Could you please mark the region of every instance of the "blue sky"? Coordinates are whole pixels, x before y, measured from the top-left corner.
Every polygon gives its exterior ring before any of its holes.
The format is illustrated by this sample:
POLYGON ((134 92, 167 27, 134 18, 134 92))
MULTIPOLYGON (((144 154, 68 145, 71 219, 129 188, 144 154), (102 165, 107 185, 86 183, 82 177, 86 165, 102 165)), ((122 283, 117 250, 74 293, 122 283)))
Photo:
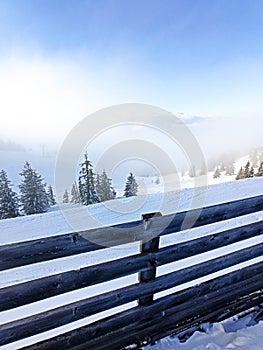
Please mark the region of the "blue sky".
POLYGON ((197 115, 205 117, 223 117, 237 120, 242 119, 261 121, 262 117, 263 45, 263 0, 77 0, 0 0, 0 92, 5 102, 0 109, 0 113, 5 116, 6 134, 10 132, 15 123, 20 131, 29 123, 37 130, 41 119, 44 132, 49 132, 48 124, 53 123, 57 128, 64 124, 64 130, 61 135, 66 134, 83 116, 109 105, 128 102, 140 102, 155 105, 175 113, 184 113, 191 116, 197 115))
POLYGON ((244 1, 236 0, 138 0, 90 0, 86 1, 58 0, 0 0, 1 16, 1 51, 5 54, 16 45, 36 45, 40 47, 44 54, 50 55, 62 52, 66 53, 81 49, 96 55, 99 59, 103 59, 107 49, 107 54, 133 53, 137 52, 142 55, 145 60, 149 59, 158 71, 162 69, 163 63, 167 63, 170 69, 177 63, 182 64, 183 68, 201 68, 212 65, 219 61, 226 61, 240 57, 247 58, 261 56, 263 52, 262 39, 262 18, 263 4, 261 0, 244 1))
POLYGON ((165 61, 172 68, 177 61, 186 67, 192 68, 214 64, 219 61, 240 57, 254 57, 262 54, 262 16, 263 4, 261 0, 246 1, 234 0, 179 0, 95 0, 82 1, 62 0, 0 0, 1 16, 1 50, 5 55, 15 45, 38 45, 46 55, 50 55, 62 52, 66 53, 81 49, 93 53, 102 59, 105 54, 105 50, 114 55, 122 52, 130 53, 138 50, 147 59, 153 60, 152 64, 160 69, 165 61), (185 61, 189 55, 194 57, 190 57, 185 61))

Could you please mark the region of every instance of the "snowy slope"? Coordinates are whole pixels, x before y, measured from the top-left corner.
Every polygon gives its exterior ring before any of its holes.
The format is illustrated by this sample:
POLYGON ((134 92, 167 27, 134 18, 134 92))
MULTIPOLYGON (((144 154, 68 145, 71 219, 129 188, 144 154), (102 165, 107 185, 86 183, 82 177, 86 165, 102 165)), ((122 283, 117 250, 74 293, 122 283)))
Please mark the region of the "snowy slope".
MULTIPOLYGON (((191 208, 199 203, 200 197, 204 206, 252 196, 262 194, 263 178, 256 178, 237 181, 228 181, 197 189, 191 188, 188 181, 181 187, 187 187, 177 191, 162 193, 156 188, 151 179, 144 178, 145 182, 149 181, 148 188, 153 188, 147 192, 155 192, 129 199, 122 198, 88 207, 81 207, 77 205, 65 205, 53 207, 51 211, 45 214, 35 215, 0 221, 0 244, 5 244, 37 238, 62 234, 77 229, 85 229, 140 219, 142 213, 157 211, 167 214, 191 208)), ((138 243, 126 246, 108 249, 103 252, 95 252, 64 258, 51 262, 40 263, 25 267, 13 269, 7 273, 0 273, 0 286, 2 287, 40 277, 47 274, 52 274, 74 269, 138 252, 138 243)), ((86 288, 44 301, 22 307, 9 311, 0 314, 1 324, 61 305, 68 301, 72 302, 79 299, 104 292, 111 289, 137 282, 137 274, 101 285, 86 288)), ((208 335, 208 340, 212 345, 206 345, 205 335, 196 335, 184 344, 178 345, 176 339, 165 339, 153 349, 169 349, 167 343, 171 344, 170 349, 185 349, 190 350, 217 349, 234 348, 235 344, 240 344, 233 335, 229 342, 218 343, 218 339, 228 339, 229 335, 219 326, 215 326, 208 335), (190 343, 191 339, 196 339, 196 343, 190 343)), ((162 238, 161 242, 162 246, 189 239, 250 222, 262 220, 263 213, 257 213, 240 218, 202 228, 198 228, 187 232, 182 232, 162 238)), ((97 315, 46 333, 49 337, 53 335, 93 321, 103 315, 97 315)), ((158 269, 157 273, 162 274, 183 267, 182 263, 178 262, 158 269)), ((25 340, 8 346, 1 347, 1 349, 12 349, 21 347, 29 341, 25 340)), ((263 331, 263 326, 260 324, 248 330, 248 337, 257 333, 259 328, 263 331)), ((260 238, 258 237, 242 244, 251 245, 257 244, 260 238)), ((184 264, 194 264, 201 261, 199 256, 196 261, 192 259, 185 260, 184 264)), ((123 308, 109 310, 109 314, 115 313, 123 308)), ((32 337, 31 342, 42 338, 41 336, 32 337)), ((243 245, 237 244, 234 249, 242 249, 243 245)), ((254 349, 247 347, 236 347, 243 350, 254 349)), ((126 307, 132 307, 135 303, 129 303, 126 307)), ((218 256, 222 255, 225 251, 219 251, 218 256)), ((203 259, 207 259, 210 255, 204 255, 203 259)), ((186 284, 180 288, 186 288, 186 284)), ((213 257, 217 256, 213 252, 213 257)))
MULTIPOLYGON (((56 157, 55 153, 44 156, 39 152, 28 151, 22 152, 0 151, 0 170, 3 169, 7 172, 8 176, 13 184, 16 191, 18 191, 18 186, 21 181, 21 177, 19 174, 27 160, 31 165, 44 179, 47 184, 51 184, 54 188, 54 182, 56 163, 56 157)), ((183 176, 180 174, 171 174, 159 178, 160 184, 156 184, 157 176, 151 176, 147 177, 139 176, 135 176, 139 184, 139 194, 152 193, 156 193, 165 191, 171 191, 186 188, 190 188, 194 187, 197 179, 191 178, 186 174, 183 176)), ((125 173, 114 174, 113 181, 113 185, 117 192, 117 196, 122 196, 125 185, 126 178, 130 170, 135 171, 131 169, 125 173)), ((203 177, 203 182, 206 181, 208 185, 231 181, 235 181, 235 176, 227 176, 223 174, 217 179, 213 179, 213 172, 208 172, 207 176, 203 177)), ((249 158, 247 155, 234 162, 235 172, 236 174, 242 165, 243 167, 249 158)))
POLYGON ((225 202, 236 199, 254 196, 262 193, 263 178, 259 178, 261 177, 230 182, 226 182, 196 189, 194 188, 185 188, 184 190, 165 193, 151 193, 147 195, 134 197, 131 199, 122 198, 86 207, 71 204, 57 205, 51 209, 48 213, 28 216, 0 221, 0 244, 5 244, 18 241, 48 236, 57 235, 69 232, 76 228, 80 230, 126 222, 140 219, 142 213, 161 211, 163 215, 193 208, 193 205, 201 203, 205 206, 225 202), (201 198, 201 200, 195 201, 196 198, 201 198), (71 222, 66 222, 68 217, 71 222))

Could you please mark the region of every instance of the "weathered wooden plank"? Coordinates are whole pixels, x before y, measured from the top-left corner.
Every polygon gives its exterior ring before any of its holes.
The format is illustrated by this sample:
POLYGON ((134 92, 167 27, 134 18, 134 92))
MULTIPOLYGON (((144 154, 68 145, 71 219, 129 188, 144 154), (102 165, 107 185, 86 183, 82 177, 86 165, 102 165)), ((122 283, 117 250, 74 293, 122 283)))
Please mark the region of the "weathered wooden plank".
MULTIPOLYGON (((163 338, 172 334, 177 335, 190 328, 198 327, 200 324, 208 322, 213 317, 223 312, 229 305, 217 308, 215 302, 208 302, 203 298, 199 298, 200 305, 194 310, 178 310, 178 307, 165 312, 165 317, 161 317, 162 313, 155 315, 146 322, 142 322, 142 326, 135 330, 128 326, 118 330, 118 332, 109 333, 105 333, 105 336, 97 339, 93 339, 78 345, 72 347, 70 343, 69 349, 78 350, 92 349, 101 350, 117 350, 124 349, 124 345, 130 348, 131 344, 133 349, 139 349, 148 344, 154 344, 156 340, 163 338), (210 311, 204 314, 202 304, 210 311), (178 320, 178 312, 180 316, 178 320)), ((251 296, 244 299, 241 304, 237 307, 236 312, 246 311, 248 307, 252 307, 257 305, 263 301, 263 295, 261 294, 251 300, 251 296)), ((189 305, 184 305, 186 309, 189 305)))
POLYGON ((166 318, 165 317, 161 329, 161 333, 159 330, 158 325, 153 322, 150 328, 148 328, 148 334, 155 334, 151 340, 152 342, 170 334, 177 334, 189 328, 189 327, 198 326, 202 323, 209 322, 214 319, 219 315, 223 314, 230 309, 233 311, 232 316, 236 315, 253 307, 262 303, 263 299, 263 294, 262 290, 253 292, 253 287, 245 285, 236 286, 242 290, 241 296, 237 297, 236 295, 229 293, 229 289, 226 289, 226 294, 222 293, 212 294, 212 293, 207 296, 203 295, 197 298, 195 306, 197 308, 190 310, 178 310, 177 307, 169 309, 165 314, 166 318))
POLYGON ((209 235, 181 243, 162 248, 156 254, 152 254, 157 266, 173 262, 189 257, 207 252, 216 249, 220 248, 254 237, 259 236, 263 234, 263 221, 261 221, 216 233, 216 234, 209 235))
POLYGON ((96 343, 96 349, 119 349, 123 346, 128 345, 150 334, 158 334, 161 328, 180 331, 187 326, 182 320, 187 320, 188 326, 197 322, 198 316, 203 315, 199 322, 203 321, 205 317, 209 317, 210 310, 216 310, 219 315, 229 306, 230 302, 250 294, 258 290, 263 288, 262 271, 263 263, 259 263, 215 279, 159 299, 151 304, 146 306, 140 307, 125 311, 117 315, 109 317, 102 321, 83 327, 53 338, 47 342, 43 342, 29 347, 26 349, 55 349, 59 347, 65 349, 74 348, 84 343, 87 349, 93 349, 96 343), (220 290, 224 286, 225 294, 220 290), (172 314, 172 319, 168 316, 172 314))
POLYGON ((0 270, 8 269, 16 267, 73 255, 87 252, 107 247, 141 240, 146 241, 158 235, 165 235, 169 233, 177 232, 181 230, 182 224, 184 224, 184 229, 193 227, 197 227, 208 224, 263 210, 263 195, 254 197, 206 207, 200 212, 200 209, 186 211, 160 217, 154 217, 152 220, 151 229, 148 236, 145 232, 143 220, 117 225, 62 235, 54 237, 49 237, 30 241, 7 245, 0 247, 0 270), (193 218, 197 219, 192 226, 193 218))
POLYGON ((105 248, 89 241, 76 232, 64 235, 51 237, 5 245, 0 247, 0 271, 39 262, 51 260, 58 258, 79 254, 105 248))
MULTIPOLYGON (((209 310, 209 319, 206 320, 206 324, 209 323, 211 324, 217 322, 221 322, 234 316, 238 319, 247 317, 249 314, 252 318, 256 320, 254 324, 258 323, 257 317, 257 313, 260 308, 260 301, 262 300, 263 296, 262 290, 252 293, 248 293, 250 294, 241 298, 228 303, 225 310, 219 313, 218 314, 218 310, 209 310)), ((187 340, 192 336, 195 331, 202 330, 202 324, 199 322, 197 325, 186 327, 186 329, 181 332, 176 331, 176 335, 181 342, 185 342, 187 340)), ((252 325, 254 321, 250 320, 248 325, 252 325)), ((162 334, 160 338, 156 338, 155 340, 162 339, 162 334)), ((170 331, 169 333, 170 336, 173 335, 170 331)))
MULTIPOLYGON (((234 316, 238 316, 239 318, 244 317, 249 314, 249 315, 253 315, 256 317, 253 319, 257 319, 257 315, 261 312, 257 313, 260 309, 260 306, 262 311, 262 304, 263 303, 259 302, 258 294, 263 295, 263 288, 261 288, 261 290, 257 293, 252 293, 247 296, 243 297, 239 300, 233 302, 228 305, 226 310, 222 313, 220 315, 216 314, 210 316, 210 321, 208 321, 212 323, 217 322, 221 322, 234 316), (247 313, 243 312, 247 310, 247 313)), ((255 323, 257 322, 256 320, 255 323)))
MULTIPOLYGON (((186 242, 181 245, 168 247, 161 249, 155 253, 142 254, 128 257, 109 262, 59 274, 54 275, 8 287, 0 289, 0 311, 6 310, 67 292, 128 275, 134 273, 144 271, 152 267, 154 261, 157 267, 158 266, 190 256, 200 252, 200 249, 197 238, 196 242, 192 241, 186 242)), ((203 268, 202 276, 209 273, 215 272, 217 267, 224 268, 233 265, 261 255, 263 251, 261 243, 256 246, 215 259, 211 260, 208 264, 203 263, 185 269, 183 273, 190 277, 186 280, 189 281, 199 275, 197 270, 203 268)), ((263 222, 246 225, 245 230, 239 228, 240 232, 245 235, 259 233, 259 226, 263 222)), ((213 244, 215 235, 203 237, 203 251, 210 250, 208 245, 213 244)), ((229 231, 225 231, 225 235, 229 235, 229 231)), ((231 241, 230 237, 225 243, 231 241)), ((223 247, 225 242, 221 242, 221 243, 223 247)), ((179 272, 177 272, 177 279, 179 272)))
MULTIPOLYGON (((66 305, 56 309, 2 326, 2 330, 0 330, 0 345, 4 344, 9 341, 13 341, 24 337, 33 335, 80 319, 117 306, 148 296, 204 276, 237 263, 250 259, 262 254, 263 244, 259 244, 251 248, 247 248, 215 259, 179 270, 157 278, 146 283, 141 283, 123 288, 91 298, 66 305)), ((252 270, 253 276, 256 270, 252 270)))
MULTIPOLYGON (((141 253, 153 253, 158 251, 159 247, 160 237, 158 236, 148 241, 144 242, 141 243, 141 253)), ((152 260, 151 265, 152 265, 149 269, 139 273, 139 282, 141 283, 150 281, 156 278, 156 264, 155 260, 152 260)), ((144 220, 145 224, 145 228, 147 229, 151 223, 152 218, 157 215, 160 217, 162 213, 149 213, 151 214, 142 215, 142 219, 144 220)), ((153 294, 145 296, 144 296, 138 300, 138 304, 141 305, 145 305, 153 301, 153 294)))
POLYGON ((150 267, 149 259, 147 255, 138 255, 131 259, 129 257, 88 267, 53 275, 35 280, 30 281, 16 285, 0 289, 0 311, 6 310, 47 298, 71 291, 75 290, 113 279, 125 276, 146 269, 150 267))
MULTIPOLYGON (((207 301, 204 297, 200 298, 197 301, 201 304, 191 311, 187 310, 179 310, 176 308, 169 310, 165 313, 165 318, 162 319, 159 313, 159 317, 155 317, 150 321, 143 325, 145 329, 141 328, 138 332, 133 334, 136 339, 141 339, 148 343, 154 343, 155 341, 172 334, 174 335, 178 335, 182 332, 190 328, 199 327, 202 323, 206 323, 227 310, 231 307, 233 311, 233 316, 250 308, 260 304, 263 300, 262 292, 258 293, 256 292, 254 297, 253 294, 246 297, 242 297, 240 301, 234 301, 231 303, 227 303, 227 298, 225 295, 223 298, 226 304, 223 304, 221 299, 221 306, 219 307, 220 302, 219 298, 213 300, 211 299, 207 301), (162 325, 158 328, 158 321, 162 325), (204 309, 208 310, 205 313, 204 309)), ((115 338, 115 342, 109 350, 118 349, 118 345, 121 341, 115 338)), ((87 344, 84 344, 80 347, 75 348, 78 349, 92 348, 92 345, 87 347, 87 344)), ((106 349, 102 346, 105 338, 102 341, 101 347, 96 346, 97 350, 106 349)), ((122 335, 130 330, 123 329, 122 335)), ((185 305, 186 308, 189 305, 185 305)), ((126 342, 130 344, 130 341, 126 342)))

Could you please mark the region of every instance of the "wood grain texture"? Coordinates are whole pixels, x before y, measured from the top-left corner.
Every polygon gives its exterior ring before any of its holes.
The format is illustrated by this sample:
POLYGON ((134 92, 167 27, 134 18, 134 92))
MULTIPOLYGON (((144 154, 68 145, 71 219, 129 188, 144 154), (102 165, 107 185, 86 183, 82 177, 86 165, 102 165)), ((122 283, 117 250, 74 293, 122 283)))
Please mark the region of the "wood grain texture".
POLYGON ((138 306, 128 310, 29 347, 27 349, 76 349, 117 350, 129 345, 139 346, 150 343, 172 333, 177 334, 188 329, 194 330, 203 322, 220 320, 263 303, 263 262, 240 269, 235 265, 263 255, 263 242, 193 265, 156 277, 157 267, 220 248, 255 237, 263 236, 263 220, 159 249, 159 237, 183 229, 201 226, 241 216, 263 210, 263 196, 250 198, 163 216, 149 214, 151 222, 145 231, 145 219, 124 224, 12 244, 0 247, 0 270, 8 270, 12 268, 103 249, 107 246, 112 246, 141 240, 141 253, 99 264, 40 278, 0 289, 0 312, 83 288, 138 273, 140 278, 138 283, 69 304, 0 326, 0 345, 11 343, 17 340, 35 335, 133 301, 138 301, 138 306), (155 294, 192 281, 194 286, 156 300, 152 298, 155 294), (211 274, 230 267, 234 267, 232 271, 214 279, 211 274), (206 277, 207 281, 200 284, 196 280, 201 277, 206 277))
POLYGON ((30 241, 6 245, 0 247, 0 270, 4 270, 35 263, 97 250, 106 247, 113 246, 138 241, 147 241, 154 237, 180 231, 183 224, 185 229, 193 227, 197 227, 248 214, 263 210, 263 195, 250 198, 188 211, 180 212, 174 214, 157 217, 152 217, 151 230, 148 232, 144 230, 144 221, 140 220, 128 223, 95 229, 39 239, 30 241))
MULTIPOLYGON (((159 266, 175 261, 220 247, 224 246, 238 239, 239 240, 245 237, 262 234, 262 222, 255 223, 214 235, 204 237, 161 249, 154 253, 143 253, 88 267, 62 273, 15 285, 0 289, 0 311, 6 310, 31 303, 61 294, 111 280, 147 270, 154 265, 159 266), (227 239, 220 238, 221 234, 227 239)), ((242 253, 235 253, 225 259, 231 259, 232 264, 251 259, 254 254, 258 256, 263 253, 261 246, 253 249, 247 249, 242 253)), ((207 265, 207 273, 218 264, 221 267, 225 257, 214 260, 216 262, 207 265)), ((188 274, 194 275, 196 269, 194 267, 184 272, 188 274)))
POLYGON ((127 345, 133 344, 137 342, 143 342, 150 343, 154 338, 158 340, 158 334, 165 334, 178 333, 191 326, 200 324, 200 322, 207 322, 210 318, 223 313, 236 303, 239 302, 243 305, 237 312, 244 307, 242 300, 246 303, 251 300, 250 306, 263 302, 262 291, 263 286, 262 273, 263 263, 259 263, 254 266, 250 266, 201 284, 173 294, 164 297, 155 301, 151 304, 146 306, 141 306, 128 310, 94 323, 53 338, 48 342, 44 342, 28 347, 27 350, 40 349, 56 349, 56 345, 64 349, 103 349, 120 349, 127 345), (223 285, 225 293, 220 292, 223 285))

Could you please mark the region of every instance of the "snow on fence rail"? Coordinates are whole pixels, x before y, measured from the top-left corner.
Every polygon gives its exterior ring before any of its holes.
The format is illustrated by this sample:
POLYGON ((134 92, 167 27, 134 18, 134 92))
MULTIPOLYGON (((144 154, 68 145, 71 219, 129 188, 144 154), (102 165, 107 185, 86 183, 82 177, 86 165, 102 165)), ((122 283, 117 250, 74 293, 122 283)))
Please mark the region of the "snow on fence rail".
POLYGON ((126 348, 138 348, 170 334, 178 334, 188 329, 193 329, 202 323, 218 321, 263 304, 263 261, 254 262, 243 267, 237 267, 218 277, 208 276, 216 272, 256 258, 263 256, 263 245, 262 240, 263 220, 160 248, 159 244, 160 236, 181 231, 182 222, 187 229, 186 216, 189 220, 189 226, 198 227, 242 216, 263 210, 263 196, 250 198, 203 208, 193 226, 191 216, 195 217, 196 210, 163 216, 147 214, 142 220, 88 231, 89 241, 84 238, 85 232, 72 233, 64 235, 5 245, 0 248, 0 270, 12 273, 11 269, 94 251, 109 246, 143 240, 140 253, 106 262, 39 278, 5 287, 0 290, 0 312, 9 310, 90 286, 138 273, 139 279, 137 283, 72 302, 55 308, 9 322, 2 321, 0 328, 0 346, 33 336, 137 300, 138 305, 129 309, 98 320, 94 322, 27 346, 26 349, 101 349, 113 350, 126 348), (259 236, 258 243, 237 251, 233 250, 226 254, 156 277, 157 267, 253 238, 259 236), (154 300, 155 294, 197 279, 206 275, 208 280, 169 294, 154 300), (149 229, 145 230, 145 224, 148 220, 152 221, 149 229), (157 238, 153 234, 165 226, 157 238), (96 244, 92 238, 96 237, 96 244))

